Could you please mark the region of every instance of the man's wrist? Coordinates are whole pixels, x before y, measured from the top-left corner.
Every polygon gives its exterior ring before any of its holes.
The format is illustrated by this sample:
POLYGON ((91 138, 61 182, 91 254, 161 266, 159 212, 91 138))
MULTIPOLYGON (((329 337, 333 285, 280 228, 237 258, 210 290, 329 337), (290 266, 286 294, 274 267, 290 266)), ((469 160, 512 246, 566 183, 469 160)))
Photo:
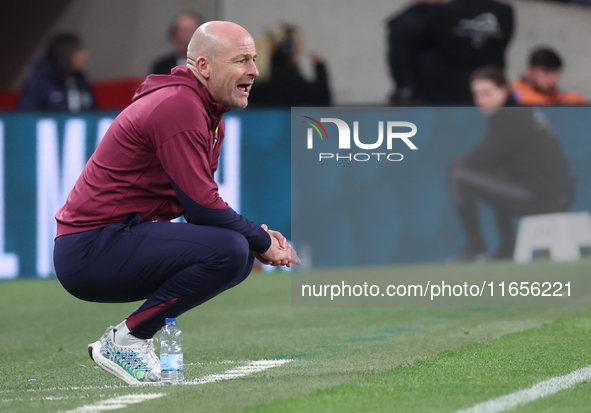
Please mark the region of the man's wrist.
POLYGON ((256 252, 260 254, 264 254, 271 248, 272 242, 271 235, 261 227, 258 227, 256 239, 256 242, 251 243, 251 249, 256 252))

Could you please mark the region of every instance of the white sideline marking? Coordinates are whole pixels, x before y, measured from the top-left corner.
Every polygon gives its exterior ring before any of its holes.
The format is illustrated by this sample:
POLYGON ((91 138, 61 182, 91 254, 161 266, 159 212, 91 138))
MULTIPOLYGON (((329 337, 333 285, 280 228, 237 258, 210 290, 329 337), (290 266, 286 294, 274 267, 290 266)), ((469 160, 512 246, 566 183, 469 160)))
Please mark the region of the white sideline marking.
MULTIPOLYGON (((291 359, 281 359, 277 360, 241 361, 225 361, 206 363, 193 363, 190 365, 213 364, 248 363, 244 366, 228 370, 224 373, 209 375, 196 379, 184 382, 185 385, 196 385, 210 383, 225 380, 235 379, 259 372, 291 362, 291 359)), ((112 389, 129 389, 129 385, 122 384, 120 385, 89 386, 54 387, 41 389, 27 389, 26 392, 47 392, 58 391, 89 390, 112 389)), ((18 390, 10 389, 7 390, 0 390, 0 394, 14 393, 18 390)), ((0 401, 5 402, 17 400, 15 399, 7 399, 1 398, 0 401)))
POLYGON ((235 364, 247 362, 249 361, 245 360, 247 361, 243 361, 237 360, 239 361, 231 360, 221 360, 223 361, 209 362, 204 362, 188 363, 184 363, 184 366, 204 365, 211 365, 230 364, 235 364))
POLYGON ((528 389, 522 390, 478 404, 470 408, 458 411, 455 413, 496 413, 506 411, 514 408, 519 405, 531 402, 537 399, 552 395, 562 390, 568 389, 578 383, 591 379, 591 366, 589 366, 575 371, 567 375, 555 377, 538 383, 528 389))
POLYGON ((101 401, 92 405, 87 405, 63 412, 61 413, 87 413, 126 408, 127 405, 134 404, 164 396, 164 393, 159 393, 157 394, 134 394, 117 397, 101 401))
POLYGON ((194 385, 218 382, 218 381, 235 379, 259 372, 291 362, 293 360, 287 359, 282 359, 278 360, 263 360, 251 362, 245 366, 240 367, 226 371, 226 373, 209 375, 203 377, 195 380, 185 382, 184 385, 194 385))

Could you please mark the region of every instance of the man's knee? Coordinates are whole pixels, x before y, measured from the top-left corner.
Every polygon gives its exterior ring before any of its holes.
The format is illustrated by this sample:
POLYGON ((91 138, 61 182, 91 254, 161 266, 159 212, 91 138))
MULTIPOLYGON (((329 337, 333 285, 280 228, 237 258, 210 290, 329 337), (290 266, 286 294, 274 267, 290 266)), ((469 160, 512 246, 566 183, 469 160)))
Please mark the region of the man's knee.
POLYGON ((234 231, 227 231, 224 235, 221 244, 218 248, 219 254, 222 255, 223 268, 230 274, 235 274, 237 277, 246 267, 250 257, 250 251, 248 242, 242 234, 234 231))

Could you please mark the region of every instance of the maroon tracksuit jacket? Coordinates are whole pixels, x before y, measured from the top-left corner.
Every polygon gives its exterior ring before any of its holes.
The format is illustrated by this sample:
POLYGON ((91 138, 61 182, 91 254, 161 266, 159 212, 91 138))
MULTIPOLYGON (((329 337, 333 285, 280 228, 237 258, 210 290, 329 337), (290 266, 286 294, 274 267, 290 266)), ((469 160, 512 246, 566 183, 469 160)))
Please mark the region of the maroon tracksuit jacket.
POLYGON ((229 109, 215 102, 209 92, 187 67, 180 66, 173 69, 170 75, 151 75, 144 81, 135 94, 132 104, 117 116, 78 179, 65 204, 56 215, 58 226, 57 236, 81 232, 121 222, 131 213, 138 212, 144 221, 169 220, 184 214, 189 223, 226 228, 242 233, 248 241, 252 251, 265 252, 271 244, 270 237, 262 228, 236 213, 220 197, 213 175, 217 168, 225 128, 222 116, 229 109))

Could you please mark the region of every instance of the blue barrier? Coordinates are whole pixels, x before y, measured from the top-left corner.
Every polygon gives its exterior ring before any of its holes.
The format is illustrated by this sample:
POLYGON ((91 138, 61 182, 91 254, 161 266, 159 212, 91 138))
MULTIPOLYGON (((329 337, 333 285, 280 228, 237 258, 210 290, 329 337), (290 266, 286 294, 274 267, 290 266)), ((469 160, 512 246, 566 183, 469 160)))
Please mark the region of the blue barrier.
MULTIPOLYGON (((368 215, 339 201, 339 192, 357 191, 359 199, 371 200, 370 184, 376 172, 368 167, 358 174, 344 167, 323 170, 315 163, 294 166, 295 175, 292 180, 290 110, 256 110, 234 111, 225 116, 227 123, 238 137, 239 158, 228 140, 216 175, 222 195, 243 215, 257 223, 265 223, 298 241, 293 232, 306 232, 309 227, 328 228, 323 236, 310 241, 315 266, 402 263, 442 260, 462 250, 463 234, 445 188, 445 173, 451 159, 473 147, 485 131, 486 121, 465 109, 453 112, 425 108, 415 120, 421 123, 415 142, 420 149, 414 153, 404 152, 405 158, 390 175, 380 174, 380 198, 388 201, 368 215), (303 188, 312 186, 323 195, 322 203, 302 206, 298 204, 298 195, 303 188), (358 249, 359 242, 364 236, 381 239, 380 248, 358 249), (290 204, 290 181, 293 187, 294 206, 290 204), (294 207, 294 230, 290 227, 294 207), (236 171, 236 161, 241 167, 236 171)), ((55 212, 62 204, 85 162, 117 112, 103 112, 73 116, 61 114, 0 114, 0 278, 52 276, 51 252, 55 212)), ((569 160, 577 191, 571 210, 588 210, 591 204, 591 149, 589 108, 548 108, 543 110, 549 118, 569 160)), ((497 245, 493 213, 485 208, 482 217, 487 244, 497 245)), ((378 118, 391 109, 378 109, 374 115, 378 118)), ((305 113, 314 118, 316 113, 311 110, 305 113)))

